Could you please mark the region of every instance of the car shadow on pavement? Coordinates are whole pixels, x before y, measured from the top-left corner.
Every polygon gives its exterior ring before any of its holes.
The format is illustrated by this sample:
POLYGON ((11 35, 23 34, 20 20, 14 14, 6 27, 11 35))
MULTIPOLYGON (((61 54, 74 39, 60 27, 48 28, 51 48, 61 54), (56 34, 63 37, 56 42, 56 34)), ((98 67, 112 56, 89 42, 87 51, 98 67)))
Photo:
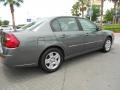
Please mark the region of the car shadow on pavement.
POLYGON ((68 65, 71 64, 72 66, 73 63, 77 63, 75 64, 85 62, 86 59, 87 61, 91 59, 88 58, 94 57, 105 54, 105 53, 100 52, 102 51, 94 51, 86 54, 85 54, 74 57, 65 61, 65 65, 68 64, 68 65))
POLYGON ((38 67, 27 67, 15 68, 11 68, 4 66, 3 65, 3 70, 4 74, 6 77, 6 79, 7 77, 9 81, 13 82, 17 82, 18 80, 18 82, 27 80, 28 79, 33 78, 39 76, 48 75, 46 74, 38 67))

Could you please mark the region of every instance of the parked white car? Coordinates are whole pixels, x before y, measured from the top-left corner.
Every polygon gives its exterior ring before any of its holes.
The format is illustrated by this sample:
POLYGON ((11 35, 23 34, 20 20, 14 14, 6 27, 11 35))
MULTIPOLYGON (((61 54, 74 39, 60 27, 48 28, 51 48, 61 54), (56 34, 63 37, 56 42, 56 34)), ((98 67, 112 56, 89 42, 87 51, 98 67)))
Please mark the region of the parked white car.
POLYGON ((5 32, 10 32, 14 31, 13 27, 12 26, 4 25, 5 26, 1 26, 0 29, 5 32))

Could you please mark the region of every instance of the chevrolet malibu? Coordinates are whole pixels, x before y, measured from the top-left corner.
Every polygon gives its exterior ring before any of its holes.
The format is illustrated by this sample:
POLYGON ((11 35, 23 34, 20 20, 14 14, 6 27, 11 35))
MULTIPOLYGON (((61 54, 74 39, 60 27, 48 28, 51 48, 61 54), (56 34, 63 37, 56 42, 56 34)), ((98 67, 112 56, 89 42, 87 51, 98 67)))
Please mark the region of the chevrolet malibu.
POLYGON ((113 32, 105 30, 102 30, 97 27, 97 25, 90 21, 89 20, 78 17, 66 16, 62 16, 60 17, 56 17, 44 18, 37 21, 33 22, 14 32, 8 33, 2 32, 1 40, 2 52, 5 58, 5 60, 3 60, 5 65, 13 67, 32 66, 40 66, 43 71, 49 72, 53 72, 59 69, 59 68, 62 64, 63 61, 69 58, 83 54, 93 51, 97 50, 101 50, 104 52, 108 52, 112 49, 111 48, 114 38, 113 32))

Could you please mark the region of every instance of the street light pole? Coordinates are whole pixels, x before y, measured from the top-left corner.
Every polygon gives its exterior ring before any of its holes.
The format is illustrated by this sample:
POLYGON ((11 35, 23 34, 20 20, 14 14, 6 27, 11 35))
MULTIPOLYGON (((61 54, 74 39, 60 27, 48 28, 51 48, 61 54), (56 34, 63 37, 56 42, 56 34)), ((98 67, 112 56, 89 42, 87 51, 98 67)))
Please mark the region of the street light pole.
MULTIPOLYGON (((92 10, 92 0, 90 0, 90 10, 92 10)), ((92 16, 90 16, 90 21, 92 21, 92 16)))
POLYGON ((101 0, 101 16, 100 25, 102 29, 103 23, 103 8, 104 0, 101 0))

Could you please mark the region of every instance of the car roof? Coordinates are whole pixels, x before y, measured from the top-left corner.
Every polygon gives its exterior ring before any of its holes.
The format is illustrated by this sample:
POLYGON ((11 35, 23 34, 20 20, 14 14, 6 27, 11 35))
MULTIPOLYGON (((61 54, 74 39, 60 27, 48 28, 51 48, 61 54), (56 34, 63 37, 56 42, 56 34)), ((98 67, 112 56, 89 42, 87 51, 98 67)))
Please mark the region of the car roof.
MULTIPOLYGON (((78 18, 82 18, 78 16, 53 16, 51 17, 43 17, 47 19, 52 19, 62 17, 71 17, 78 18)), ((43 18, 38 18, 41 19, 43 18)), ((83 19, 84 19, 84 18, 83 17, 83 19)))
MULTIPOLYGON (((73 18, 81 18, 82 19, 81 17, 78 16, 53 16, 53 17, 48 17, 48 18, 52 18, 53 19, 53 18, 59 18, 59 17, 73 17, 73 18)), ((84 18, 83 19, 84 19, 84 18)))
POLYGON ((78 16, 51 16, 53 17, 49 17, 39 18, 40 19, 36 21, 40 21, 42 19, 47 19, 45 20, 49 21, 53 20, 57 18, 61 18, 64 17, 62 18, 66 17, 65 18, 69 17, 74 18, 79 18, 84 19, 86 18, 82 18, 78 16))

